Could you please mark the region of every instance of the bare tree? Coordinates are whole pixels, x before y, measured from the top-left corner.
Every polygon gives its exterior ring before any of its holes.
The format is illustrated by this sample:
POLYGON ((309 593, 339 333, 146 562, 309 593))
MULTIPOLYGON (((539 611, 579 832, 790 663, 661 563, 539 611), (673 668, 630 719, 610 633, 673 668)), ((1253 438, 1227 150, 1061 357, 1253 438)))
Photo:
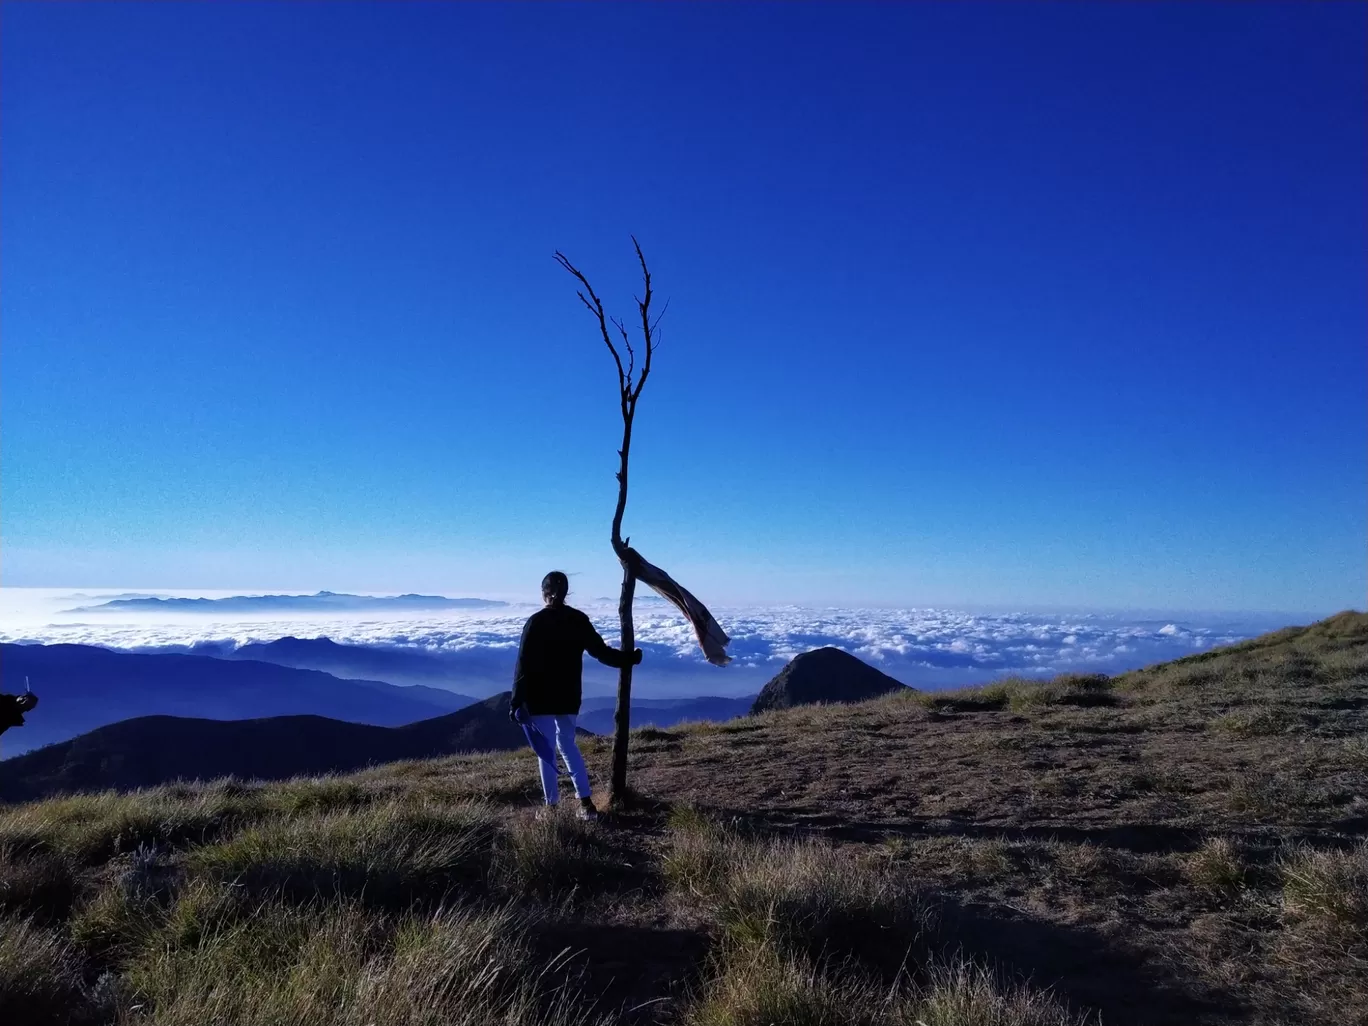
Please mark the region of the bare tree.
POLYGON ((653 296, 651 276, 641 246, 633 235, 632 240, 643 276, 643 295, 636 299, 645 349, 639 375, 636 366, 636 351, 627 328, 621 321, 607 317, 602 303, 587 279, 559 250, 555 254, 556 261, 577 279, 581 286, 577 296, 596 318, 602 338, 614 361, 617 373, 623 429, 619 468, 617 472, 618 496, 611 531, 611 543, 624 571, 619 604, 622 650, 626 658, 620 670, 615 715, 615 733, 610 790, 614 804, 620 804, 626 794, 627 747, 630 725, 630 697, 633 667, 631 657, 634 650, 633 600, 637 575, 631 551, 621 532, 628 494, 628 476, 632 428, 638 401, 650 373, 657 342, 658 316, 652 321, 650 309, 653 296), (615 344, 610 323, 621 338, 622 350, 615 344))
POLYGON ((615 733, 611 782, 611 801, 618 806, 627 798, 626 779, 632 673, 631 655, 635 648, 633 604, 636 583, 639 578, 681 609, 692 624, 709 661, 723 666, 729 659, 724 650, 730 640, 703 605, 663 571, 647 563, 620 533, 628 495, 628 478, 632 428, 640 395, 650 374, 659 339, 659 325, 664 309, 652 319, 651 306, 653 295, 651 274, 639 243, 633 235, 632 240, 643 277, 643 294, 636 298, 644 352, 638 373, 637 352, 626 324, 606 315, 602 302, 583 273, 559 251, 555 251, 555 260, 581 284, 578 297, 595 318, 603 341, 612 356, 617 373, 623 433, 616 476, 619 487, 611 534, 612 547, 624 571, 619 606, 622 650, 626 658, 620 671, 615 716, 615 733))

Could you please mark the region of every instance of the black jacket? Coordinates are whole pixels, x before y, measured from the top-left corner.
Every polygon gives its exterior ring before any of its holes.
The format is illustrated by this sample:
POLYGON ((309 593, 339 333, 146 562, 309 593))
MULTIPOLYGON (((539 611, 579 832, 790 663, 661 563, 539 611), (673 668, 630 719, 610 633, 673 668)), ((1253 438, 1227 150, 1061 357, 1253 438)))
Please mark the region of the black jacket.
POLYGON ((624 666, 624 655, 620 650, 609 647, 583 612, 565 605, 543 608, 529 618, 522 633, 511 698, 512 709, 524 703, 531 715, 573 715, 579 712, 582 696, 582 656, 586 651, 600 662, 613 667, 624 666))

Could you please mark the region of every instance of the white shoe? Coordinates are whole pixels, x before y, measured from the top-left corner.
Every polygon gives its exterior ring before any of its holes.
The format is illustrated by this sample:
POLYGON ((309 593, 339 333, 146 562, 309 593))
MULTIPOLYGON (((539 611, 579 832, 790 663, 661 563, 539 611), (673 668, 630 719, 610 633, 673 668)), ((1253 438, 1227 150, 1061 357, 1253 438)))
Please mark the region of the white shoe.
POLYGON ((595 821, 599 818, 598 813, 591 799, 585 798, 581 799, 580 806, 578 813, 580 819, 586 821, 595 821))

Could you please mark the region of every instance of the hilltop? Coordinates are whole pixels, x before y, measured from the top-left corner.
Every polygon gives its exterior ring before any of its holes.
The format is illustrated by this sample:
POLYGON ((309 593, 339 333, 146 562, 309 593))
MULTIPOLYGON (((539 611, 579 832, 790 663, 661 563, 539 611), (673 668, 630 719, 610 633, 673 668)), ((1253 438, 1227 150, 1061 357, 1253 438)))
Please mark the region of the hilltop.
POLYGON ((858 702, 907 689, 905 685, 843 650, 833 647, 823 647, 796 656, 762 688, 751 708, 752 714, 804 705, 858 702))
MULTIPOLYGON (((802 706, 729 722, 642 729, 633 736, 631 809, 591 828, 568 817, 535 819, 536 767, 526 751, 399 763, 351 775, 263 784, 223 781, 0 808, 0 1020, 10 1023, 432 1024, 678 1023, 682 1026, 762 1026, 776 1022, 863 1026, 1074 1026, 1100 1017, 1108 1026, 1363 1023, 1368 990, 1368 615, 1353 613, 1113 678, 1077 675, 1043 683, 1010 680, 951 693, 900 691, 859 704, 802 706)), ((597 780, 607 772, 609 740, 588 739, 585 751, 597 780)))

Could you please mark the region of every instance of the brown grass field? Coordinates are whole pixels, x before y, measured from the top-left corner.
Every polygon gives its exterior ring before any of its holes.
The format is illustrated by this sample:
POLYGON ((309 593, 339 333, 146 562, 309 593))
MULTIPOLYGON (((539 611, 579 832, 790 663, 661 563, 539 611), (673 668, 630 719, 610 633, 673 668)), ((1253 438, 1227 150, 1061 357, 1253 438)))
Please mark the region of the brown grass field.
MULTIPOLYGON (((1122 676, 1003 682, 957 692, 909 693, 854 706, 811 706, 731 722, 635 732, 631 760, 634 808, 595 825, 533 815, 538 793, 530 752, 388 765, 350 776, 266 784, 220 781, 0 807, 0 1023, 249 1026, 632 1023, 701 1026, 1064 1026, 1068 1024, 1368 1024, 1368 615, 1349 614, 1122 676)), ((603 777, 608 741, 586 745, 592 771, 603 777)))

